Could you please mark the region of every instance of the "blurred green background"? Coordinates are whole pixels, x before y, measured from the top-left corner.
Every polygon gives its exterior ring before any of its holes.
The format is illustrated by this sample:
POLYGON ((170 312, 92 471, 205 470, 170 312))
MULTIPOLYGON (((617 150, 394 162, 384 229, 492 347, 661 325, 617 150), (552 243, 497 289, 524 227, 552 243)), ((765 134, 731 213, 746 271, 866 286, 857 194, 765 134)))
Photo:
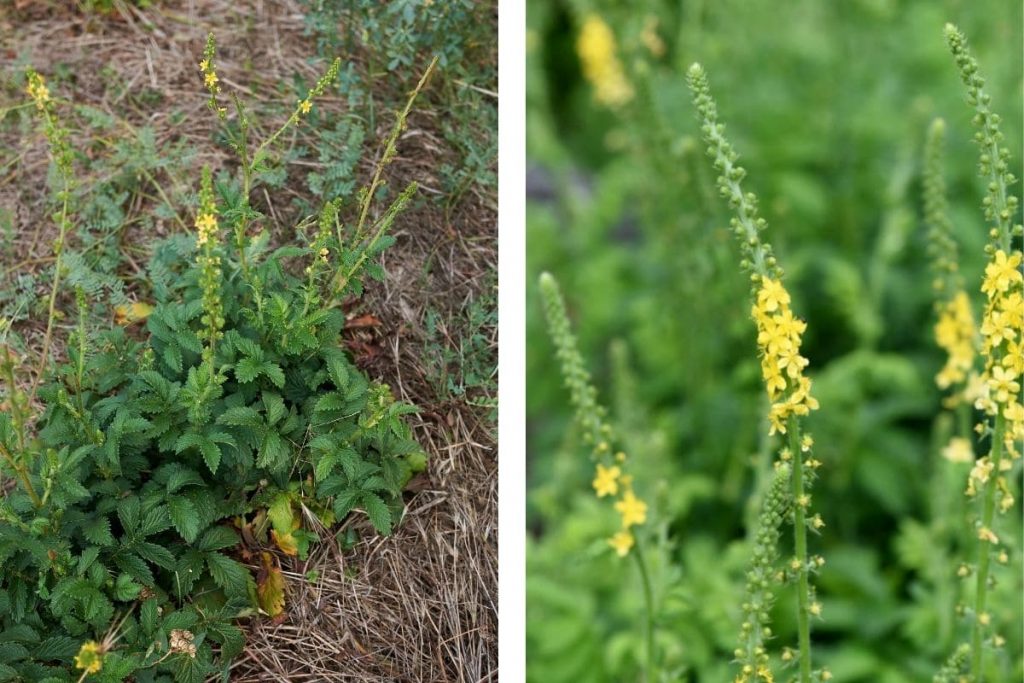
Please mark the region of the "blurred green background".
MULTIPOLYGON (((591 493, 592 467, 576 435, 538 300, 536 277, 547 269, 559 279, 594 379, 633 460, 638 492, 651 500, 661 525, 649 525, 657 597, 659 650, 673 681, 731 681, 752 504, 774 451, 763 417, 766 411, 749 312, 749 290, 703 148, 684 76, 690 62, 704 63, 728 134, 749 173, 745 188, 757 193, 798 314, 809 322, 804 344, 821 409, 809 421, 823 467, 813 497, 828 526, 810 545, 828 561, 817 581, 825 618, 814 625, 816 662, 828 665, 838 683, 927 681, 967 631, 953 611, 961 585, 952 575, 965 549, 964 468, 945 464, 938 454, 951 432, 933 379, 944 359, 934 342, 931 282, 921 210, 921 154, 927 127, 936 115, 947 119, 947 182, 966 283, 978 311, 986 235, 970 112, 941 28, 954 21, 968 35, 1000 114, 1014 169, 1021 169, 1022 4, 1002 1, 766 0, 603 2, 530 0, 527 32, 528 222, 528 677, 532 682, 637 680, 642 649, 636 567, 613 556, 603 540, 615 527, 615 515, 591 493), (582 74, 575 43, 584 18, 596 12, 612 27, 634 98, 617 109, 598 104, 582 74)), ((1002 523, 1013 561, 1002 570, 993 615, 1008 645, 990 660, 989 681, 1022 681, 1021 504, 1002 523)), ((776 649, 795 644, 792 591, 786 588, 776 606, 776 649)))

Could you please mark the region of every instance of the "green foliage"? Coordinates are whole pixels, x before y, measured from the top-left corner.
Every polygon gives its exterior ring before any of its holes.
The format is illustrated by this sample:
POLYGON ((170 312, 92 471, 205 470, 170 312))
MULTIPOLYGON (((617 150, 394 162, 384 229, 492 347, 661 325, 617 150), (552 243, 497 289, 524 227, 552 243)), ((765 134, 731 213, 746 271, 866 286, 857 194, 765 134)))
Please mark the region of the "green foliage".
POLYGON ((445 320, 441 312, 435 309, 428 309, 425 320, 427 338, 424 351, 424 359, 429 375, 433 379, 437 395, 490 408, 489 419, 494 424, 497 416, 497 370, 495 348, 498 320, 496 292, 492 289, 474 300, 466 308, 465 315, 445 320))
MULTIPOLYGON (((969 296, 976 299, 987 233, 977 209, 987 188, 975 182, 976 154, 968 139, 971 118, 942 37, 943 22, 954 19, 970 36, 1010 150, 1021 148, 1021 61, 1006 57, 1021 46, 1021 7, 994 2, 768 2, 563 2, 529 2, 527 34, 528 201, 527 206, 528 621, 529 681, 639 680, 643 642, 635 621, 642 593, 631 568, 600 557, 604 523, 588 486, 591 472, 570 426, 573 416, 548 346, 537 276, 549 270, 562 282, 583 357, 592 359, 593 382, 603 394, 618 395, 617 364, 606 359, 610 348, 628 348, 635 387, 627 400, 640 428, 620 431, 636 461, 636 476, 686 502, 661 512, 669 529, 666 556, 679 573, 673 613, 657 616, 665 680, 731 680, 752 540, 778 440, 766 437, 765 407, 749 322, 748 281, 737 269, 729 205, 720 199, 687 91, 686 68, 698 60, 713 78, 721 116, 761 199, 759 214, 775 228, 771 239, 798 312, 809 321, 804 345, 821 410, 807 419, 822 466, 812 503, 827 524, 811 544, 826 560, 815 580, 824 618, 815 622, 815 661, 844 683, 905 683, 931 679, 969 633, 972 587, 955 573, 973 555, 973 516, 964 493, 968 466, 941 458, 953 429, 933 377, 945 358, 934 342, 934 292, 921 206, 923 132, 938 115, 946 120, 945 171, 949 215, 969 296), (581 28, 592 12, 611 26, 634 99, 616 109, 597 103, 576 50, 581 28), (649 25, 665 49, 655 55, 643 40, 649 25)), ((1020 503, 1001 520, 1000 540, 1011 545, 1009 567, 999 567, 992 616, 1007 644, 985 656, 986 682, 1021 678, 1020 503)), ((781 589, 771 613, 773 635, 769 643, 777 680, 789 680, 795 669, 778 669, 780 649, 796 641, 795 599, 781 589)), ((784 565, 794 550, 786 534, 779 545, 784 565)), ((1006 476, 1015 495, 1020 488, 1019 466, 1006 476)), ((978 449, 971 410, 966 411, 967 435, 978 449)))
MULTIPOLYGON (((154 299, 140 335, 120 326, 92 327, 86 301, 101 292, 87 278, 65 277, 78 293, 79 319, 65 358, 51 367, 44 348, 40 368, 49 368, 38 389, 38 414, 14 377, 21 367, 6 347, 1 362, 9 411, 0 413, 0 469, 19 483, 0 502, 0 680, 73 681, 86 674, 99 681, 202 681, 215 674, 225 677, 245 641, 234 621, 258 615, 257 584, 246 561, 254 543, 304 557, 316 536, 310 523, 329 528, 352 514, 364 515, 377 533, 389 534, 403 514, 402 490, 425 457, 404 418, 416 408, 394 400, 388 387, 365 376, 340 344, 345 317, 340 302, 361 292, 364 277, 384 277, 376 258, 390 243, 387 233, 414 192, 414 184, 377 217, 343 230, 336 203, 327 202, 321 211, 318 237, 309 245, 270 248, 247 234, 246 225, 259 214, 247 200, 261 157, 278 133, 252 151, 243 137, 235 142, 243 163, 238 179, 203 171, 198 194, 197 236, 173 235, 154 246, 147 268, 154 299)), ((359 209, 364 220, 374 195, 372 186, 361 191, 359 209)), ((61 220, 69 224, 68 193, 60 189, 61 220)), ((60 132, 54 110, 45 104, 46 125, 60 132)), ((395 132, 377 171, 394 157, 395 132)), ((411 98, 395 129, 400 129, 412 104, 411 98)), ((298 123, 300 108, 284 127, 298 123)), ((108 295, 105 306, 121 300, 108 295)))

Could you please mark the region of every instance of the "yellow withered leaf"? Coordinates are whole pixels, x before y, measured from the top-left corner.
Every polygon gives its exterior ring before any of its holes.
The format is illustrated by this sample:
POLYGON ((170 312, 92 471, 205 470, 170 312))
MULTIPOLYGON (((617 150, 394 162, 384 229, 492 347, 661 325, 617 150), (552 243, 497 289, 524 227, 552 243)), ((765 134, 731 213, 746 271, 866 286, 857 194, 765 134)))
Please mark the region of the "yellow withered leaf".
POLYGON ((292 533, 279 533, 275 530, 271 530, 271 537, 281 551, 290 556, 296 556, 298 553, 298 541, 292 533))
POLYGON ((127 325, 143 321, 151 314, 154 309, 153 305, 143 302, 135 302, 127 305, 120 305, 115 307, 115 323, 119 325, 127 325))
POLYGON ((283 613, 285 604, 285 584, 283 575, 272 554, 268 552, 261 552, 261 559, 262 566, 257 579, 257 593, 260 607, 268 616, 275 617, 283 613))

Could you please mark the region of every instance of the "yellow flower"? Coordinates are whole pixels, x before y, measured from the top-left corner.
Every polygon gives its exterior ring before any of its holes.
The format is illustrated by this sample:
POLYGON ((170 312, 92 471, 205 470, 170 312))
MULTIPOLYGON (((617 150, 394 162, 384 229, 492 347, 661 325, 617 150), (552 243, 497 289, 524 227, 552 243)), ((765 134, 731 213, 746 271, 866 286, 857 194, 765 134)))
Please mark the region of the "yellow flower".
POLYGON ((636 542, 631 533, 626 530, 621 530, 612 536, 608 541, 609 545, 614 549, 619 557, 625 557, 636 542))
POLYGON ((203 59, 199 64, 199 69, 204 73, 208 71, 210 67, 210 61, 207 59, 203 59))
POLYGON ((780 354, 778 362, 778 368, 786 370, 787 375, 792 378, 797 378, 809 362, 806 358, 802 357, 793 347, 780 354))
POLYGON ((198 230, 197 241, 197 245, 201 246, 207 243, 209 239, 215 232, 218 226, 216 217, 212 214, 201 214, 197 219, 195 224, 198 230))
POLYGON ((986 338, 986 342, 990 345, 989 348, 993 348, 999 346, 1005 340, 1014 340, 1017 336, 1009 317, 1002 311, 994 310, 984 317, 981 328, 982 333, 986 338))
POLYGON ((1019 270, 1022 262, 1022 256, 1020 252, 1015 252, 1008 256, 1003 250, 999 250, 995 253, 993 261, 986 266, 984 279, 982 287, 982 291, 991 297, 998 292, 1006 292, 1012 284, 1021 282, 1024 278, 1019 270))
POLYGON ((790 302, 790 296, 780 281, 765 277, 762 279, 761 286, 758 292, 758 304, 764 311, 773 312, 781 307, 787 306, 790 302))
POLYGON ((102 669, 104 650, 101 644, 94 641, 86 641, 81 647, 74 659, 76 668, 81 669, 87 674, 99 672, 102 669))
POLYGON ((300 102, 299 108, 302 114, 308 114, 312 107, 312 102, 308 99, 300 102))
POLYGON ((988 542, 992 544, 998 544, 998 538, 991 530, 983 526, 978 529, 978 537, 980 540, 988 542))
POLYGON ((204 79, 205 85, 209 88, 214 88, 219 79, 215 73, 211 71, 206 73, 204 79))
POLYGON ((971 444, 968 439, 959 437, 954 437, 942 451, 942 456, 949 461, 955 463, 969 463, 974 460, 974 456, 971 444))
POLYGON ((632 526, 642 524, 646 521, 647 505, 642 500, 638 499, 632 491, 626 491, 621 500, 615 503, 615 509, 621 514, 622 518, 623 528, 627 529, 632 526))
POLYGON ((621 64, 616 54, 616 44, 614 35, 609 26, 598 15, 590 15, 583 23, 576 47, 581 63, 584 76, 595 88, 594 95, 596 100, 603 104, 614 107, 627 103, 633 96, 633 90, 626 77, 621 64))
POLYGON ((996 366, 992 368, 990 379, 988 383, 996 401, 1004 404, 1010 402, 1010 397, 1016 395, 1020 390, 1020 385, 1016 380, 1018 375, 1010 369, 1000 366, 996 366))
POLYGON ((593 485, 598 497, 603 497, 607 495, 615 495, 618 491, 618 479, 621 473, 620 468, 616 466, 606 467, 598 463, 596 476, 593 481, 593 485))
POLYGON ((820 616, 822 612, 822 607, 820 603, 814 600, 808 607, 808 611, 811 615, 816 616, 820 616))

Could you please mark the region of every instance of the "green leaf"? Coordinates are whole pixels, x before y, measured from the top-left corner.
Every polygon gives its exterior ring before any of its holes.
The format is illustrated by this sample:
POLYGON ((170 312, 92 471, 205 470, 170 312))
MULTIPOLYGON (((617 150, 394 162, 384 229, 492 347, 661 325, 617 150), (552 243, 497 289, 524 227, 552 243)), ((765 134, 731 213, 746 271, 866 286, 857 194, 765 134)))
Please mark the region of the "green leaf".
POLYGON ((381 498, 374 493, 366 492, 361 497, 362 505, 375 529, 382 535, 390 535, 392 527, 392 518, 390 510, 381 498))
POLYGON ((109 518, 105 516, 99 516, 88 522, 83 526, 83 535, 89 542, 99 546, 109 546, 114 544, 114 538, 111 532, 111 526, 109 518))
POLYGON ((330 375, 335 387, 340 391, 345 391, 349 382, 349 376, 348 369, 344 361, 339 358, 332 358, 328 364, 330 375))
POLYGON ((279 365, 271 362, 267 362, 262 367, 262 371, 274 385, 279 388, 283 388, 285 384, 285 376, 283 371, 279 365))
POLYGON ((245 384, 250 383, 256 379, 260 374, 263 367, 263 364, 251 358, 247 357, 242 359, 236 364, 234 372, 236 377, 239 382, 245 384))
POLYGON ((339 521, 349 514, 359 501, 362 493, 359 489, 350 489, 341 492, 335 497, 333 508, 336 517, 339 521))
POLYGON ((210 638, 221 645, 221 655, 224 659, 229 660, 240 654, 245 644, 245 636, 241 629, 231 624, 225 623, 215 622, 208 625, 208 633, 210 638))
POLYGON ((343 410, 347 404, 347 401, 343 395, 337 392, 331 392, 319 398, 315 405, 314 411, 319 412, 343 410))
POLYGON ((206 555, 207 565, 214 582, 228 593, 244 593, 247 589, 248 570, 240 563, 218 552, 211 552, 206 555))
POLYGON ((140 623, 144 632, 148 635, 152 636, 155 632, 159 623, 159 606, 156 598, 149 598, 142 602, 140 609, 140 623))
POLYGON ((280 395, 276 393, 264 391, 262 394, 262 400, 266 411, 267 425, 275 425, 287 412, 284 402, 280 395))
POLYGON ((202 535, 195 545, 196 549, 204 552, 218 550, 229 547, 233 547, 239 543, 239 538, 235 531, 225 526, 218 525, 208 528, 202 535))
POLYGON ((327 478, 338 461, 336 454, 328 453, 317 459, 314 468, 314 474, 316 482, 321 482, 327 478))
POLYGON ((290 453, 288 442, 275 431, 269 430, 266 434, 260 447, 257 465, 272 471, 279 471, 289 466, 288 457, 290 453))
POLYGON ((174 463, 175 467, 168 476, 166 486, 167 493, 172 494, 187 486, 204 486, 205 482, 199 474, 190 468, 174 463))
POLYGON ((171 520, 175 528, 187 542, 191 543, 195 541, 200 531, 200 518, 193 504, 189 499, 179 496, 175 496, 168 499, 167 503, 171 520))
POLYGON ((138 556, 132 553, 126 553, 122 552, 114 556, 113 561, 116 566, 122 571, 131 576, 144 585, 152 587, 155 583, 155 579, 147 564, 138 556))
POLYGON ((120 574, 115 582, 114 591, 114 595, 115 599, 124 602, 135 600, 141 592, 141 586, 133 581, 133 577, 127 574, 120 574))
POLYGON ((290 533, 294 525, 294 514, 291 499, 287 493, 282 493, 277 495, 268 509, 268 518, 276 531, 279 533, 290 533))
POLYGON ((141 504, 138 496, 131 496, 122 500, 117 509, 117 513, 123 529, 130 533, 138 527, 141 515, 141 504))
POLYGON ((174 556, 170 551, 163 547, 153 543, 147 542, 141 542, 134 547, 139 556, 152 563, 165 569, 173 569, 176 563, 174 556))
POLYGON ((251 427, 264 425, 259 413, 254 408, 247 406, 237 406, 228 409, 217 418, 217 423, 232 426, 247 426, 251 427))

